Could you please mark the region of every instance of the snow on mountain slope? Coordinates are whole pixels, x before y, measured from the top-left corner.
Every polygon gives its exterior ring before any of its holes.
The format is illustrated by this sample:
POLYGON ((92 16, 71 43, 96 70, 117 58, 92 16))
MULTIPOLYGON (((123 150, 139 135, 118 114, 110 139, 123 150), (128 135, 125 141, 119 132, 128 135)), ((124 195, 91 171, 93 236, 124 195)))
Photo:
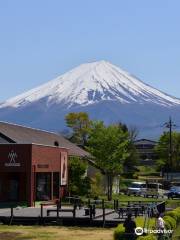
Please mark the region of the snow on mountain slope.
POLYGON ((41 99, 45 100, 47 107, 51 107, 54 104, 58 104, 60 103, 65 105, 69 108, 77 105, 86 106, 106 100, 111 101, 117 101, 122 104, 137 103, 143 104, 148 103, 164 106, 175 106, 180 104, 180 100, 170 96, 144 83, 133 76, 108 62, 104 61, 83 64, 47 83, 31 90, 16 97, 10 99, 0 104, 0 108, 12 107, 16 108, 40 101, 41 99))

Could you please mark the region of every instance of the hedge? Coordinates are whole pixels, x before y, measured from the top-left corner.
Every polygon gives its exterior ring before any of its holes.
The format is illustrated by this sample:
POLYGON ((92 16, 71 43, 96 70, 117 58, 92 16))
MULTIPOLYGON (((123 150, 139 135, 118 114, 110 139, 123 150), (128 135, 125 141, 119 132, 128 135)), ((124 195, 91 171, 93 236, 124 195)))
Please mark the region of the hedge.
POLYGON ((177 208, 171 211, 166 212, 164 218, 163 218, 167 224, 168 225, 170 224, 171 225, 171 229, 173 229, 176 227, 173 227, 180 223, 180 207, 177 208), (169 224, 167 223, 168 221, 169 223, 169 224), (175 220, 175 225, 174 223, 175 220))
POLYGON ((125 240, 126 240, 124 234, 125 229, 124 228, 122 224, 119 224, 116 228, 114 232, 114 240, 122 240, 120 239, 125 240))
POLYGON ((170 216, 164 216, 164 218, 163 218, 165 222, 165 226, 167 226, 167 229, 174 229, 176 228, 176 222, 178 221, 174 220, 176 219, 170 216), (170 228, 169 227, 170 225, 170 228))
MULTIPOLYGON (((165 228, 168 230, 172 230, 176 228, 177 224, 179 224, 180 222, 180 207, 177 208, 171 211, 166 212, 164 217, 163 218, 165 222, 165 228)), ((115 230, 114 233, 114 240, 127 240, 127 236, 124 235, 124 230, 125 230, 122 224, 119 224, 115 230)), ((158 239, 154 235, 150 234, 151 235, 142 236, 140 236, 136 239, 141 240, 154 240, 158 239)), ((135 218, 137 226, 139 226, 143 227, 143 223, 144 219, 141 217, 135 218)), ((154 219, 150 219, 151 221, 150 225, 149 227, 151 228, 153 224, 154 219)))
POLYGON ((154 235, 150 234, 152 235, 142 236, 141 236, 136 239, 141 240, 157 240, 157 239, 154 235))
POLYGON ((170 211, 166 213, 165 212, 165 216, 169 216, 173 218, 178 222, 176 223, 180 223, 180 211, 172 210, 174 211, 170 211))
MULTIPOLYGON (((125 236, 125 227, 124 229, 123 224, 119 224, 116 228, 114 232, 114 240, 127 240, 128 238, 126 234, 125 236)), ((144 218, 142 217, 137 217, 135 220, 137 226, 143 227, 144 223, 144 218)), ((152 228, 154 226, 155 220, 153 217, 151 220, 150 218, 149 227, 152 228)), ((150 240, 148 237, 147 240, 150 240)), ((150 239, 154 240, 153 238, 150 239)), ((152 235, 151 236, 152 238, 152 235)))

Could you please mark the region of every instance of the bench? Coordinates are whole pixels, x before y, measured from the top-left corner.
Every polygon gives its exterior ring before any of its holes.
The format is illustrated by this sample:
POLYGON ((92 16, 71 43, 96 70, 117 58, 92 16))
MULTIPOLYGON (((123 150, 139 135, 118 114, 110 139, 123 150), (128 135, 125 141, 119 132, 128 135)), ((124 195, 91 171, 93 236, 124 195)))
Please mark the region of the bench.
POLYGON ((96 212, 96 208, 94 204, 93 205, 89 205, 89 207, 84 208, 85 212, 85 216, 88 216, 92 214, 93 217, 95 217, 96 212))
POLYGON ((55 209, 47 209, 47 216, 50 216, 51 211, 52 212, 56 212, 59 217, 59 212, 72 212, 73 214, 73 219, 75 217, 76 209, 76 207, 72 208, 74 209, 61 209, 63 208, 59 209, 61 208, 57 209, 59 208, 55 209))
POLYGON ((119 208, 115 211, 119 214, 119 218, 123 218, 125 214, 126 217, 129 213, 130 213, 134 215, 136 218, 142 210, 142 208, 140 207, 121 207, 119 208))

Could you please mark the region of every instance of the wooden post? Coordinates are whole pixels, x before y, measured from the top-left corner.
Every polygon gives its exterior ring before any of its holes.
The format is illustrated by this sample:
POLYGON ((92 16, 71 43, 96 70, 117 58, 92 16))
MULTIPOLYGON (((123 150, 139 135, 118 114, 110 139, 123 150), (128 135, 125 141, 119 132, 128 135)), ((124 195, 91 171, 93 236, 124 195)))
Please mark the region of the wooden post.
POLYGON ((90 221, 92 221, 92 205, 89 205, 90 213, 90 221))
POLYGON ((60 202, 57 202, 57 218, 59 218, 59 214, 60 202))
POLYGON ((12 224, 13 216, 14 216, 13 213, 13 207, 11 207, 11 214, 9 224, 10 226, 12 224))
POLYGON ((61 197, 58 201, 59 208, 60 210, 62 205, 62 201, 61 197))
POLYGON ((92 214, 95 219, 96 209, 96 205, 94 203, 92 210, 93 213, 92 214))
POLYGON ((41 218, 43 218, 43 204, 41 204, 41 218))
POLYGON ((54 196, 53 190, 54 192, 53 185, 53 172, 51 172, 51 177, 50 175, 51 179, 51 200, 53 200, 53 194, 54 196))
POLYGON ((103 198, 102 203, 103 217, 103 228, 105 225, 105 208, 104 199, 103 198))
POLYGON ((13 207, 11 207, 11 219, 13 216, 13 207))
POLYGON ((104 208, 105 202, 104 204, 104 199, 102 199, 102 209, 104 208))
POLYGON ((76 216, 76 206, 77 208, 76 204, 74 204, 73 211, 73 217, 75 220, 76 216))

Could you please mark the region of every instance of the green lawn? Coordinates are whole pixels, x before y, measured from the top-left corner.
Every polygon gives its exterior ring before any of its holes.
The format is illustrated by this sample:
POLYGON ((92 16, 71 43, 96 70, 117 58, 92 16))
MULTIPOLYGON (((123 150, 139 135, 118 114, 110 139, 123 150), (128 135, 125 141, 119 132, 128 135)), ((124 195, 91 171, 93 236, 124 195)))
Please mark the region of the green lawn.
MULTIPOLYGON (((109 229, 101 228, 90 228, 68 227, 46 226, 45 227, 41 226, 14 226, 0 225, 0 239, 3 240, 113 240, 113 238, 114 228, 109 229)), ((179 240, 180 238, 180 224, 177 229, 174 232, 172 240, 179 240)), ((143 228, 144 223, 144 219, 141 217, 137 217, 136 220, 136 225, 138 226, 142 226, 143 228)), ((152 229, 155 225, 155 220, 156 219, 152 218, 149 223, 148 229, 152 229)), ((124 230, 123 226, 121 223, 120 225, 123 232, 124 230)))
POLYGON ((180 206, 180 199, 174 199, 160 198, 156 199, 158 198, 154 198, 148 197, 150 198, 146 198, 139 196, 135 196, 119 195, 114 195, 113 197, 114 199, 118 199, 120 202, 135 201, 152 202, 159 202, 166 201, 166 207, 170 207, 175 208, 180 206))
POLYGON ((2 225, 1 227, 0 225, 0 239, 3 240, 113 240, 113 233, 114 229, 89 228, 67 227, 57 227, 45 226, 47 227, 35 226, 30 227, 24 226, 6 226, 2 225))
MULTIPOLYGON (((113 238, 114 228, 109 229, 103 228, 92 228, 66 227, 48 226, 44 227, 40 226, 14 226, 0 225, 0 239, 5 240, 113 240, 113 238)), ((138 217, 137 216, 136 221, 137 226, 144 226, 144 220, 142 217, 138 217)), ((153 229, 152 228, 155 224, 155 219, 150 219, 149 225, 149 229, 153 229)), ((123 224, 120 224, 121 227, 123 232, 124 232, 123 224)))

